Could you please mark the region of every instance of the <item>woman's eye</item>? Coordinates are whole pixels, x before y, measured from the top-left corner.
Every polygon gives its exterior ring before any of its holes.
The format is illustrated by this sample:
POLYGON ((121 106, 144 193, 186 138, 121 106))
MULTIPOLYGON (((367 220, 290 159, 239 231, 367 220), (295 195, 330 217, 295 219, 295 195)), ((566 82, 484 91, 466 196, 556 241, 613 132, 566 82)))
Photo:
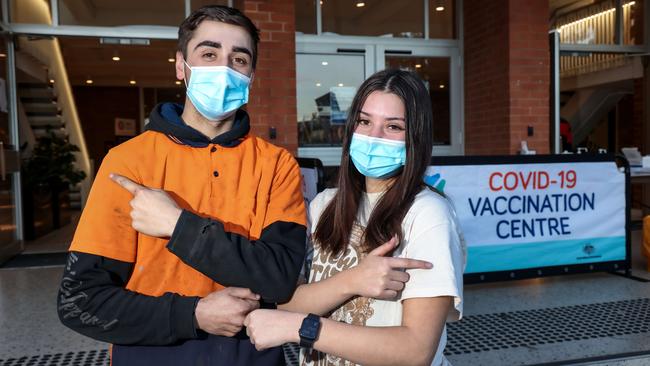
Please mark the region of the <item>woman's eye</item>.
POLYGON ((390 125, 387 127, 391 130, 396 131, 401 131, 405 130, 404 127, 403 127, 399 125, 390 125))
POLYGON ((213 53, 205 53, 204 55, 203 53, 203 58, 212 59, 216 57, 217 56, 213 53))
POLYGON ((369 124, 369 121, 367 120, 360 119, 356 121, 358 122, 357 123, 360 125, 364 125, 364 126, 369 124))

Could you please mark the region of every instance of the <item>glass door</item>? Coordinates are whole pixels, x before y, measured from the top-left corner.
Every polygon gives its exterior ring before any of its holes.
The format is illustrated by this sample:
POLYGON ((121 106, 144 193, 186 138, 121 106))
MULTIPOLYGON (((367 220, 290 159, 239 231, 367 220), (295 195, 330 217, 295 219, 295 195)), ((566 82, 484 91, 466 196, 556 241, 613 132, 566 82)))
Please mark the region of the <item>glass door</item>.
POLYGON ((319 158, 325 166, 338 166, 340 162, 343 125, 347 116, 347 110, 357 89, 365 79, 377 71, 390 67, 406 69, 417 73, 426 84, 430 93, 434 112, 434 142, 433 155, 460 155, 464 153, 463 140, 462 89, 460 52, 455 43, 444 40, 426 41, 431 45, 423 45, 421 41, 415 41, 361 37, 355 38, 302 36, 297 37, 296 45, 297 113, 299 157, 319 158))
POLYGON ((13 44, 7 37, 3 36, 0 40, 0 264, 15 255, 21 252, 23 248, 21 225, 20 173, 20 164, 18 146, 18 135, 17 114, 15 110, 16 102, 15 73, 15 58, 13 44))
POLYGON ((325 166, 337 166, 340 162, 342 140, 349 107, 358 88, 369 74, 372 64, 373 46, 354 44, 305 44, 297 43, 296 74, 297 117, 299 149, 298 153, 299 157, 319 158, 325 166))
POLYGON ((456 48, 436 48, 416 46, 412 47, 406 46, 377 46, 377 69, 392 68, 398 68, 414 72, 421 77, 430 93, 434 117, 434 144, 433 155, 463 155, 463 138, 461 108, 460 57, 456 48))

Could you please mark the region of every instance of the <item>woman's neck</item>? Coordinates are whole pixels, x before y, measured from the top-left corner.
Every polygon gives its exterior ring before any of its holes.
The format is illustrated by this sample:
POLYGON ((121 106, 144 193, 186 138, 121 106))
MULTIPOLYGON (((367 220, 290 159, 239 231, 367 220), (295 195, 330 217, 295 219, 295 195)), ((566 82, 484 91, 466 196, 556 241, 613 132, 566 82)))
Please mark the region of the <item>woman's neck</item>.
POLYGON ((396 178, 382 179, 378 179, 366 177, 365 180, 365 189, 367 193, 376 193, 386 191, 392 184, 396 178))

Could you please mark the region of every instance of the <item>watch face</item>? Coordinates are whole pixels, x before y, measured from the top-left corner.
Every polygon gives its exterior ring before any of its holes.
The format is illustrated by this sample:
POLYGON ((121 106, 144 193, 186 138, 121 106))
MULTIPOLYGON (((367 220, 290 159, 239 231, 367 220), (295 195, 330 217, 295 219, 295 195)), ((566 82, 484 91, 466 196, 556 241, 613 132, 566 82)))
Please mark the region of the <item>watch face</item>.
POLYGON ((299 336, 302 337, 313 340, 317 337, 320 324, 319 320, 311 319, 309 318, 305 318, 299 331, 299 336))

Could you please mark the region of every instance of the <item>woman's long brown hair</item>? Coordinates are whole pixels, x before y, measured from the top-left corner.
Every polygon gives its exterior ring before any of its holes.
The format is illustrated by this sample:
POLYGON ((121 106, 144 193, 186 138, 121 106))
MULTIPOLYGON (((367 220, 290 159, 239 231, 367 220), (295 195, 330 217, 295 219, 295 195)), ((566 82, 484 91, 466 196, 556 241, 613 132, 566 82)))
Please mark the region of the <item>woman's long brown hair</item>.
POLYGON ((391 93, 399 97, 404 104, 406 113, 406 163, 391 185, 376 205, 368 221, 362 240, 364 251, 369 252, 397 235, 400 241, 403 239, 402 222, 418 193, 426 186, 422 178, 430 161, 433 142, 433 117, 430 96, 422 80, 413 73, 396 69, 387 69, 374 74, 361 85, 352 102, 346 124, 342 155, 338 179, 338 189, 334 197, 320 216, 314 235, 315 241, 325 252, 339 254, 343 252, 349 242, 353 225, 356 220, 361 197, 365 189, 365 177, 357 171, 349 156, 349 149, 352 136, 356 127, 360 111, 368 96, 375 91, 391 93))

